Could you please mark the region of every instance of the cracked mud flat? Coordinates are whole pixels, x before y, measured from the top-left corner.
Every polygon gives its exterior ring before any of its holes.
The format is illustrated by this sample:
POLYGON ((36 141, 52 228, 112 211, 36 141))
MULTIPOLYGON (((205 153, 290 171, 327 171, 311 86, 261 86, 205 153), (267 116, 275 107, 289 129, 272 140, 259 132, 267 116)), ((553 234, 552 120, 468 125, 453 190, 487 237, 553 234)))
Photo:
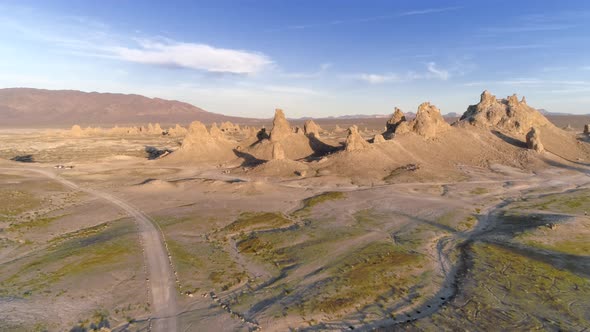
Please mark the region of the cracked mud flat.
POLYGON ((288 330, 422 330, 451 329, 585 330, 590 323, 590 253, 587 244, 590 233, 590 182, 588 165, 569 165, 531 172, 498 165, 482 168, 458 165, 462 181, 411 181, 364 185, 331 181, 327 176, 318 187, 316 178, 279 179, 245 175, 230 167, 207 167, 165 166, 137 157, 140 143, 129 157, 87 162, 93 157, 83 154, 73 170, 56 170, 51 162, 29 163, 2 162, 0 173, 1 192, 0 275, 0 330, 68 330, 76 326, 87 328, 105 326, 117 331, 288 330))

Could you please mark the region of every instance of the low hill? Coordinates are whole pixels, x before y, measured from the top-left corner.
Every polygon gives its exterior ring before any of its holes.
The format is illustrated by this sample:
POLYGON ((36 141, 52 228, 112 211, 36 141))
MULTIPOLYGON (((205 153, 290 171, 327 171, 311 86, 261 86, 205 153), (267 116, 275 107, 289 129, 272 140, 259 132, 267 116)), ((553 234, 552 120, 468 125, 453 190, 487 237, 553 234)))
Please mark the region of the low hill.
POLYGON ((86 92, 71 90, 47 90, 24 88, 0 89, 0 127, 31 127, 70 126, 74 124, 91 125, 136 124, 140 123, 157 122, 162 124, 189 123, 196 120, 206 123, 229 121, 236 123, 251 123, 259 120, 253 119, 227 116, 209 112, 187 103, 157 98, 150 98, 139 95, 110 93, 86 92))

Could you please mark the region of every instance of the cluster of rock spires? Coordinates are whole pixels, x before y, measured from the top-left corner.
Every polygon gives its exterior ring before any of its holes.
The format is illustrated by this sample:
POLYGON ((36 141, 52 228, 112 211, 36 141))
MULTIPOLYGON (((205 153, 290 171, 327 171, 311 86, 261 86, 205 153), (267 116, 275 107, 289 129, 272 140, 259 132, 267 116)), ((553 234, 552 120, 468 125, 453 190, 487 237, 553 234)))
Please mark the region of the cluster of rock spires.
POLYGON ((498 99, 488 91, 486 89, 481 95, 479 104, 469 106, 467 110, 460 119, 460 124, 467 124, 482 127, 494 128, 506 131, 524 134, 532 127, 549 126, 553 126, 548 119, 535 109, 527 105, 525 97, 519 101, 517 96, 513 95, 504 99, 498 99))
POLYGON ((183 136, 187 133, 186 129, 177 124, 176 126, 165 131, 161 127, 159 123, 154 124, 150 123, 146 126, 140 126, 122 127, 116 126, 109 129, 96 128, 90 127, 82 128, 78 125, 73 125, 69 131, 69 135, 75 137, 79 137, 97 135, 160 135, 183 136))
MULTIPOLYGON (((264 127, 260 131, 255 128, 225 122, 220 125, 212 124, 209 129, 202 123, 195 121, 187 129, 179 125, 163 130, 159 124, 149 124, 145 127, 116 127, 109 130, 90 128, 83 129, 76 125, 71 128, 70 135, 78 137, 98 133, 118 135, 166 135, 184 138, 179 149, 165 158, 174 160, 223 162, 240 158, 257 161, 273 161, 273 165, 294 165, 295 161, 310 157, 318 159, 326 155, 342 149, 353 156, 358 152, 370 149, 376 152, 383 150, 372 147, 406 135, 415 135, 426 141, 439 141, 445 137, 445 133, 462 128, 474 127, 486 130, 490 129, 518 139, 526 139, 526 147, 539 153, 546 150, 541 141, 541 129, 547 135, 557 128, 535 109, 527 105, 525 98, 519 101, 516 95, 503 99, 498 99, 487 91, 483 91, 479 104, 469 106, 467 110, 459 120, 452 124, 447 123, 438 108, 429 102, 422 103, 418 108, 414 118, 408 119, 400 108, 395 108, 391 118, 387 121, 385 131, 369 140, 365 139, 356 124, 350 127, 343 148, 323 143, 331 141, 329 137, 321 140, 323 129, 312 120, 306 120, 302 127, 294 127, 290 125, 281 109, 276 109, 272 129, 268 133, 264 127), (239 136, 238 142, 232 139, 239 136)), ((583 133, 590 134, 590 125, 586 125, 583 133)), ((336 126, 334 133, 343 132, 341 128, 336 126)))

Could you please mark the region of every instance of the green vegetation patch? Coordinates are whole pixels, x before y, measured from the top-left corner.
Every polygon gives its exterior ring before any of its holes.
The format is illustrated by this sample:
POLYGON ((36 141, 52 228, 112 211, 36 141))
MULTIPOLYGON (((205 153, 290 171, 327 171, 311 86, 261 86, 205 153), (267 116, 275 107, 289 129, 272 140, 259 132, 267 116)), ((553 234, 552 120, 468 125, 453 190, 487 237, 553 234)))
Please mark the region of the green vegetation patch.
POLYGON ((489 189, 481 187, 477 187, 470 191, 470 194, 475 195, 481 195, 489 193, 489 189))
POLYGON ((250 231, 279 228, 292 224, 292 221, 286 217, 282 213, 272 212, 244 212, 239 215, 236 221, 227 226, 226 229, 231 232, 250 231))
POLYGON ((457 305, 446 307, 433 316, 433 321, 439 329, 450 330, 458 329, 477 330, 508 330, 515 329, 528 331, 537 329, 570 331, 581 330, 590 325, 590 280, 564 269, 557 269, 551 265, 513 252, 509 249, 495 244, 476 243, 471 246, 470 260, 472 264, 467 275, 463 279, 460 295, 457 299, 457 305))
POLYGON ((423 268, 423 255, 407 251, 389 242, 374 242, 351 254, 345 259, 328 270, 331 275, 330 282, 325 284, 325 289, 318 290, 317 297, 310 299, 310 311, 317 312, 336 313, 346 309, 352 309, 355 305, 371 303, 376 301, 377 297, 385 293, 389 293, 390 297, 398 299, 409 294, 410 288, 418 279, 420 275, 413 273, 418 269, 423 268))
POLYGON ((556 241, 549 243, 536 240, 528 240, 524 242, 531 246, 539 248, 568 254, 590 256, 590 242, 587 235, 572 235, 566 240, 556 241))
POLYGON ((48 249, 35 254, 22 265, 17 272, 0 281, 0 288, 7 293, 9 289, 30 292, 40 290, 64 279, 104 271, 111 266, 119 263, 124 264, 131 255, 139 255, 138 244, 132 243, 135 239, 133 223, 119 223, 105 229, 101 232, 89 232, 88 236, 73 238, 54 245, 48 249))
POLYGON ((0 215, 9 216, 15 216, 32 209, 40 205, 41 201, 36 196, 29 192, 18 190, 4 189, 0 189, 0 215))
POLYGON ((346 194, 343 192, 331 191, 333 192, 326 192, 315 196, 309 197, 303 200, 303 207, 296 211, 295 212, 296 215, 301 214, 309 213, 311 209, 315 206, 328 201, 342 199, 346 197, 346 194))
POLYGON ((523 208, 545 210, 566 213, 576 213, 580 214, 585 212, 590 211, 590 189, 582 189, 564 193, 554 194, 543 196, 543 197, 526 200, 514 207, 516 209, 523 208))

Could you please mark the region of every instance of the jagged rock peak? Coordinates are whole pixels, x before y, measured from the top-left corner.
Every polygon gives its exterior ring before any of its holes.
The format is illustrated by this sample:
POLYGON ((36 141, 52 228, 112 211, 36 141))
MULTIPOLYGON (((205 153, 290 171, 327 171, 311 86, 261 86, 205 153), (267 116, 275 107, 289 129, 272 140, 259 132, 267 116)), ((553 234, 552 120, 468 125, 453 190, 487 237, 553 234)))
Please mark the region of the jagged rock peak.
POLYGON ((356 125, 354 125, 348 128, 348 135, 346 139, 345 146, 345 151, 357 151, 366 149, 370 146, 368 142, 361 136, 356 125))
POLYGON ((479 104, 469 106, 467 110, 456 124, 465 126, 467 124, 482 127, 489 127, 512 132, 517 132, 523 134, 526 129, 533 127, 552 126, 550 122, 539 112, 533 108, 527 105, 525 97, 519 102, 517 95, 515 94, 504 99, 497 99, 487 90, 482 93, 479 104))
POLYGON ((314 121, 310 119, 311 120, 306 120, 304 124, 304 130, 305 134, 309 136, 312 135, 317 138, 320 138, 320 133, 321 129, 319 125, 317 125, 314 121))
POLYGON ((406 120, 405 114, 398 108, 396 106, 393 114, 391 118, 387 121, 386 125, 387 131, 394 133, 398 125, 406 120))
POLYGON ((270 141, 279 141, 287 137, 292 134, 292 130, 284 114, 283 110, 279 109, 275 109, 275 115, 273 121, 273 127, 270 133, 270 141))

